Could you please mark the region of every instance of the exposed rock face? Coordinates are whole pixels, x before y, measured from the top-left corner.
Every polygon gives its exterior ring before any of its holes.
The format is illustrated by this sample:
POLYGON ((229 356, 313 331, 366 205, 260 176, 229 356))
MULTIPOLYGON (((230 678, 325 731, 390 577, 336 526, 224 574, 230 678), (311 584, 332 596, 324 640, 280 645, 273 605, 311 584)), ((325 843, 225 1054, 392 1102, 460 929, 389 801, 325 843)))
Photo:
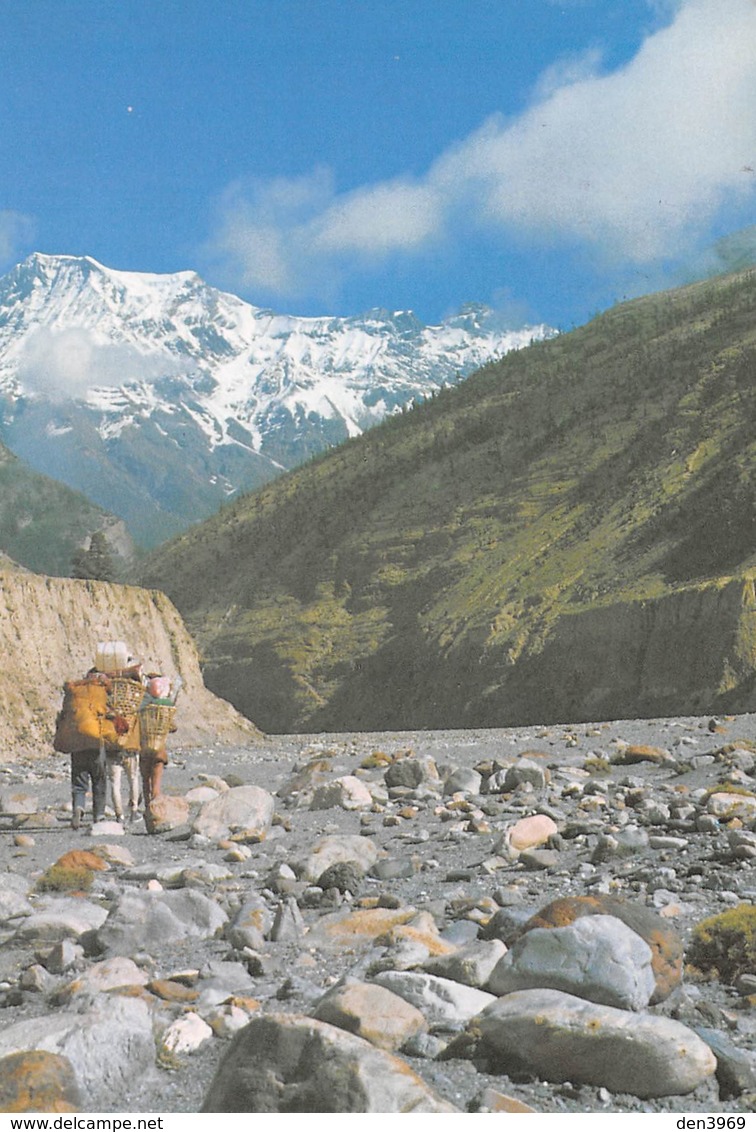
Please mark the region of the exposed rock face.
POLYGON ((755 703, 754 670, 756 663, 756 577, 749 573, 682 589, 655 600, 624 601, 561 617, 539 655, 517 664, 503 684, 510 722, 605 719, 627 716, 651 717, 689 711, 752 711, 755 703))
POLYGON ((178 746, 213 741, 226 743, 249 742, 259 735, 255 727, 204 687, 197 651, 175 607, 161 592, 108 583, 48 577, 0 569, 0 651, 4 657, 0 677, 0 699, 4 705, 0 720, 0 739, 6 759, 50 749, 56 715, 61 703, 63 682, 82 675, 92 666, 98 640, 122 639, 145 665, 183 678, 177 718, 178 729, 174 737, 178 746))

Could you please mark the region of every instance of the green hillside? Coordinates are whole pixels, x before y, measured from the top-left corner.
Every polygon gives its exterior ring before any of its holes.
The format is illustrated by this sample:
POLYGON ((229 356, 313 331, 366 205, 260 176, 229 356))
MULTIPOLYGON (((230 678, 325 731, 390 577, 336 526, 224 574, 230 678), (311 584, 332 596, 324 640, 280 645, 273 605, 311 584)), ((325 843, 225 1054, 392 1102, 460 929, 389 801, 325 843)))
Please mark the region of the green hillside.
POLYGON ((34 471, 0 442, 0 549, 16 562, 36 572, 65 577, 70 575, 72 556, 92 532, 110 526, 116 520, 81 494, 48 477, 34 471))
POLYGON ((166 590, 190 623, 205 656, 207 683, 269 731, 495 725, 598 711, 642 715, 657 705, 653 689, 644 687, 642 635, 669 618, 669 658, 658 661, 668 689, 658 704, 685 709, 696 696, 712 706, 744 693, 750 670, 749 636, 740 625, 742 602, 724 580, 756 566, 756 272, 750 270, 620 305, 577 330, 505 357, 461 384, 229 506, 218 516, 172 541, 150 558, 141 580, 166 590), (718 670, 697 676, 682 663, 680 618, 667 598, 711 590, 712 610, 726 592, 727 644, 688 638, 686 648, 721 655, 718 670), (623 670, 622 655, 635 656, 636 674, 623 670), (596 639, 596 616, 609 609, 596 639), (599 696, 593 668, 607 684, 599 696))

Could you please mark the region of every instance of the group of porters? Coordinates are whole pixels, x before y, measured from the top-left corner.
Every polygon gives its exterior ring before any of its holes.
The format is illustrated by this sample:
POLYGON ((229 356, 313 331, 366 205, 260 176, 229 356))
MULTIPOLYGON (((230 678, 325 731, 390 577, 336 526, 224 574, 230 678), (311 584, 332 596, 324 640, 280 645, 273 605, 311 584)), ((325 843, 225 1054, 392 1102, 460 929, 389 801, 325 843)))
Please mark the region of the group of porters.
POLYGON ((98 644, 94 665, 82 679, 66 681, 63 691, 63 703, 57 718, 53 744, 54 750, 71 755, 72 827, 79 828, 85 811, 87 793, 91 783, 94 823, 104 819, 108 781, 110 781, 113 808, 117 820, 124 820, 121 792, 122 775, 125 771, 129 789, 129 817, 133 822, 139 815, 140 777, 145 812, 160 792, 163 769, 168 760, 166 741, 168 734, 175 729, 176 700, 181 684, 180 676, 172 679, 154 671, 143 675, 141 663, 131 656, 124 642, 110 641, 98 644))

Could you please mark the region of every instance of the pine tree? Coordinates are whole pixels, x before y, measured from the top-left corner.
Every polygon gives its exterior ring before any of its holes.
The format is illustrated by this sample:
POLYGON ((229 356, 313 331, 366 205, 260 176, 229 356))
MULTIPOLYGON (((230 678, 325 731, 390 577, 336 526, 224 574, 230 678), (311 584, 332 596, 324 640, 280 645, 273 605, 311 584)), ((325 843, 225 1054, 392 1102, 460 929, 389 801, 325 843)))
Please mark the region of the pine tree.
POLYGON ((89 549, 79 549, 73 556, 71 574, 72 578, 108 581, 113 582, 116 576, 116 570, 106 536, 102 531, 96 531, 91 535, 89 549))

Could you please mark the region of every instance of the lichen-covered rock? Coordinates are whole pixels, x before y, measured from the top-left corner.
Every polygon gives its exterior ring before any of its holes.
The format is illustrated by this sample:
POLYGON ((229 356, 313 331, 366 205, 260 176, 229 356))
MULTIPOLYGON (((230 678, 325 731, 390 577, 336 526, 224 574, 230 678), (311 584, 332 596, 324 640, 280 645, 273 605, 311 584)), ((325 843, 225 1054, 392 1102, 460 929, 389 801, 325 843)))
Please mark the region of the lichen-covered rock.
POLYGON ((87 1111, 107 1111, 110 1097, 115 1089, 121 1091, 133 1081, 136 1074, 141 1074, 154 1065, 155 1051, 152 1017, 146 1004, 139 999, 108 996, 99 996, 86 1013, 60 1012, 13 1023, 0 1030, 0 1056, 25 1051, 42 1050, 64 1056, 71 1064, 82 1093, 82 1107, 87 1111))
POLYGON ((151 800, 145 811, 145 823, 149 833, 156 834, 167 832, 186 824, 189 820, 190 814, 190 805, 186 798, 165 794, 161 794, 151 800))
POLYGON ((422 1013, 408 1002, 385 988, 375 984, 356 982, 333 988, 316 1005, 312 1015, 318 1020, 329 1023, 365 1039, 378 1048, 390 1051, 398 1050, 410 1038, 428 1028, 422 1013))
POLYGON ((627 1010, 641 1010, 647 1006, 655 988, 651 950, 642 938, 615 917, 598 915, 582 917, 564 928, 533 929, 524 934, 498 963, 489 978, 487 989, 497 995, 505 995, 513 991, 536 988, 550 988, 563 991, 594 1002, 627 1010))
POLYGON ((720 791, 714 792, 709 796, 707 804, 707 812, 722 820, 729 820, 733 818, 750 821, 756 817, 756 796, 750 793, 733 791, 724 788, 720 791))
POLYGON ((92 995, 100 993, 116 988, 130 986, 146 986, 149 977, 134 961, 124 956, 115 956, 109 959, 96 963, 58 991, 55 997, 56 1003, 61 1004, 69 1001, 73 998, 87 994, 92 995))
POLYGON ((264 946, 264 942, 273 922, 273 915, 262 897, 252 894, 239 909, 230 925, 226 928, 225 935, 231 945, 240 950, 246 947, 256 950, 261 950, 264 946))
POLYGON ((499 939, 491 940, 474 940, 445 955, 434 956, 424 963, 424 970, 429 973, 479 989, 485 986, 497 964, 506 953, 506 947, 499 939))
POLYGON ((60 1113, 80 1111, 81 1095, 71 1063, 65 1057, 41 1050, 33 1050, 9 1055, 0 1059, 0 1113, 31 1112, 60 1113))
POLYGON ((329 943, 338 945, 368 943, 386 935, 397 926, 406 924, 417 915, 416 908, 389 909, 380 907, 371 909, 359 909, 355 911, 339 912, 321 918, 312 930, 310 938, 314 945, 329 943))
POLYGON ((108 870, 110 866, 104 858, 103 854, 94 850, 82 849, 67 850, 54 864, 61 868, 80 869, 85 869, 95 872, 108 870))
POLYGON ((233 1038, 202 1105, 202 1112, 336 1113, 345 1112, 385 1113, 456 1112, 455 1108, 443 1101, 398 1057, 375 1047, 363 1039, 323 1022, 295 1015, 267 1015, 251 1022, 233 1038))
POLYGON ((534 928, 553 928, 566 926, 582 916, 599 915, 614 916, 639 935, 651 947, 655 989, 650 1001, 652 1006, 666 999, 682 980, 683 948, 681 939, 670 923, 645 905, 600 894, 595 896, 568 897, 557 899, 544 907, 524 925, 508 943, 513 944, 517 937, 534 928))
POLYGON ((663 764, 671 761, 671 755, 665 748, 647 745, 632 744, 620 747, 612 761, 618 765, 633 765, 646 762, 657 764, 663 764))
POLYGON ((689 1093, 715 1072, 716 1060, 709 1047, 688 1027, 665 1017, 633 1013, 595 1004, 558 990, 519 990, 498 999, 473 1021, 484 1043, 506 1067, 519 1067, 552 1081, 565 1081, 602 1086, 613 1092, 627 1093, 640 1098, 683 1095, 689 1093))

